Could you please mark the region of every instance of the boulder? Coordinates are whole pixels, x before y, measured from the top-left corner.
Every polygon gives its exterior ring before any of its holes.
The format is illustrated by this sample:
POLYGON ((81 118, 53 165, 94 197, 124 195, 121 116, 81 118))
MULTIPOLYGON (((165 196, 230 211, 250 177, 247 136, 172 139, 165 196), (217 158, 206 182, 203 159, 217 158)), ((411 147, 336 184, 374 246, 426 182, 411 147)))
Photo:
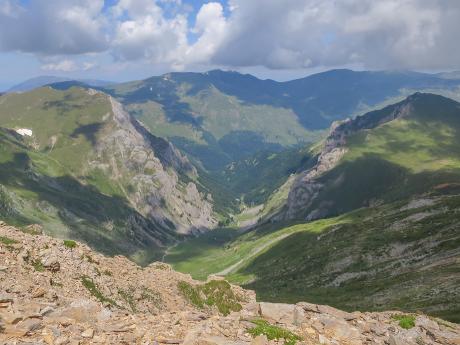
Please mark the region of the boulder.
POLYGON ((48 270, 52 272, 58 272, 60 269, 60 264, 56 256, 52 255, 46 255, 48 256, 44 256, 41 261, 44 267, 48 270))
POLYGON ((287 324, 293 324, 295 321, 295 305, 289 304, 280 303, 276 303, 260 302, 259 305, 259 315, 265 319, 278 323, 287 324))
POLYGON ((328 318, 322 318, 321 321, 324 326, 324 332, 327 337, 333 339, 337 341, 341 344, 354 345, 361 345, 363 344, 360 333, 358 329, 348 324, 346 321, 334 318, 326 317, 328 318))

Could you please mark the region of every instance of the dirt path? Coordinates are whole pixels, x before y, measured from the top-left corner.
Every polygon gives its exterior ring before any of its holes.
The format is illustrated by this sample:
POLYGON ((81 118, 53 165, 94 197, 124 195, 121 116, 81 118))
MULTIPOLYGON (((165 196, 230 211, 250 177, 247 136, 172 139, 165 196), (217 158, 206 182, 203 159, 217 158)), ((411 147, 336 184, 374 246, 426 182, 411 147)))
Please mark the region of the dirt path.
POLYGON ((292 233, 287 233, 277 237, 271 240, 252 249, 248 256, 240 260, 234 264, 217 273, 215 273, 215 275, 224 276, 236 270, 243 262, 248 260, 252 258, 265 249, 274 243, 283 239, 289 236, 294 233, 290 232, 292 233))

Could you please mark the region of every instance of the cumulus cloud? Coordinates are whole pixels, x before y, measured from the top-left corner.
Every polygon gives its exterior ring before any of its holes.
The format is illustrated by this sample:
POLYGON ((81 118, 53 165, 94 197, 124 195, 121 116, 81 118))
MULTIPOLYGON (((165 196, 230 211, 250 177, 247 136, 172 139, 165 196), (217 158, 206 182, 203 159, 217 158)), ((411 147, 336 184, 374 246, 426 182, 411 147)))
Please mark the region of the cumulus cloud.
POLYGON ((194 15, 187 0, 119 0, 107 9, 103 0, 37 0, 26 2, 18 0, 0 0, 0 51, 19 51, 45 56, 59 56, 62 61, 73 55, 102 52, 114 57, 118 65, 132 62, 167 66, 174 69, 192 68, 196 66, 217 65, 239 68, 262 66, 271 69, 297 69, 352 65, 358 65, 369 68, 460 69, 460 45, 456 44, 460 25, 460 1, 454 0, 265 0, 216 0, 203 4, 194 15))
POLYGON ((114 7, 113 12, 118 22, 115 32, 112 44, 114 54, 118 59, 125 60, 145 59, 153 63, 162 63, 181 64, 187 45, 187 41, 188 23, 186 17, 182 14, 178 14, 169 19, 165 17, 163 10, 156 2, 149 0, 120 0, 118 4, 114 7))
POLYGON ((27 6, 23 6, 19 0, 0 0, 0 51, 17 51, 44 55, 67 54, 79 54, 107 50, 107 42, 102 29, 104 21, 101 11, 104 4, 104 0, 36 0, 28 2, 27 6))
POLYGON ((230 0, 231 12, 225 37, 220 44, 220 48, 212 58, 213 63, 234 66, 260 65, 272 68, 300 68, 320 66, 335 66, 349 64, 358 64, 372 68, 460 68, 460 49, 456 43, 456 35, 460 28, 460 2, 455 0, 346 0, 342 1, 324 0, 265 0, 262 7, 259 1, 237 0, 230 0))
POLYGON ((228 28, 227 24, 227 20, 224 15, 222 4, 215 2, 211 2, 202 6, 197 14, 194 28, 192 30, 193 33, 198 35, 198 40, 186 50, 186 55, 184 58, 184 62, 189 63, 207 63, 220 47, 223 40, 227 33, 228 28))

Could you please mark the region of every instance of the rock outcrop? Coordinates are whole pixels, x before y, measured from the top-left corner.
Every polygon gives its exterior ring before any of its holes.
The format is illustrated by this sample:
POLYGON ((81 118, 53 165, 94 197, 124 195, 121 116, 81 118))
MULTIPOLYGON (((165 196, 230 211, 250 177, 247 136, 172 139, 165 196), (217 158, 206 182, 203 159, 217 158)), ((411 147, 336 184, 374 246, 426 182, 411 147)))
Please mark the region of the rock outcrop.
POLYGON ((213 215, 212 205, 204 194, 199 192, 193 180, 198 177, 196 170, 186 157, 181 154, 172 144, 161 138, 153 136, 123 109, 122 105, 110 97, 115 126, 113 130, 99 140, 96 146, 94 157, 90 164, 90 168, 101 169, 113 180, 119 181, 128 199, 139 212, 166 227, 173 225, 175 231, 182 233, 190 233, 196 231, 203 231, 214 227, 217 223, 213 215), (125 186, 129 180, 130 190, 125 186))
POLYGON ((210 289, 194 290, 200 283, 192 280, 190 276, 175 272, 166 264, 158 263, 142 268, 121 256, 110 258, 94 252, 87 246, 78 242, 57 240, 43 235, 31 235, 3 224, 0 228, 0 344, 153 344, 218 345, 319 344, 350 345, 373 344, 397 345, 401 344, 414 345, 425 344, 460 345, 460 326, 423 315, 404 315, 399 312, 367 313, 359 312, 349 313, 327 306, 299 302, 295 305, 257 302, 254 293, 232 285, 224 302, 239 306, 225 313, 210 300, 203 304, 196 303, 210 289), (191 287, 191 291, 202 291, 197 295, 184 293, 181 284, 191 287))

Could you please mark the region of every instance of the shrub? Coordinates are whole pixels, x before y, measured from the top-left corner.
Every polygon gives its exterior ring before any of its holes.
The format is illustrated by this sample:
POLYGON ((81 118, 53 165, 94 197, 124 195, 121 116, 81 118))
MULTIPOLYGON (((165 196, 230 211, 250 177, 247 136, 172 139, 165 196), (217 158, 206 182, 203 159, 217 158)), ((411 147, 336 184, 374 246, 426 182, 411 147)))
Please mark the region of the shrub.
POLYGON ((64 240, 63 242, 65 247, 72 249, 76 247, 77 245, 77 243, 75 241, 71 240, 64 240))
POLYGON ((411 315, 393 315, 392 318, 397 321, 399 321, 399 326, 404 329, 410 329, 414 327, 415 327, 415 316, 411 315))

